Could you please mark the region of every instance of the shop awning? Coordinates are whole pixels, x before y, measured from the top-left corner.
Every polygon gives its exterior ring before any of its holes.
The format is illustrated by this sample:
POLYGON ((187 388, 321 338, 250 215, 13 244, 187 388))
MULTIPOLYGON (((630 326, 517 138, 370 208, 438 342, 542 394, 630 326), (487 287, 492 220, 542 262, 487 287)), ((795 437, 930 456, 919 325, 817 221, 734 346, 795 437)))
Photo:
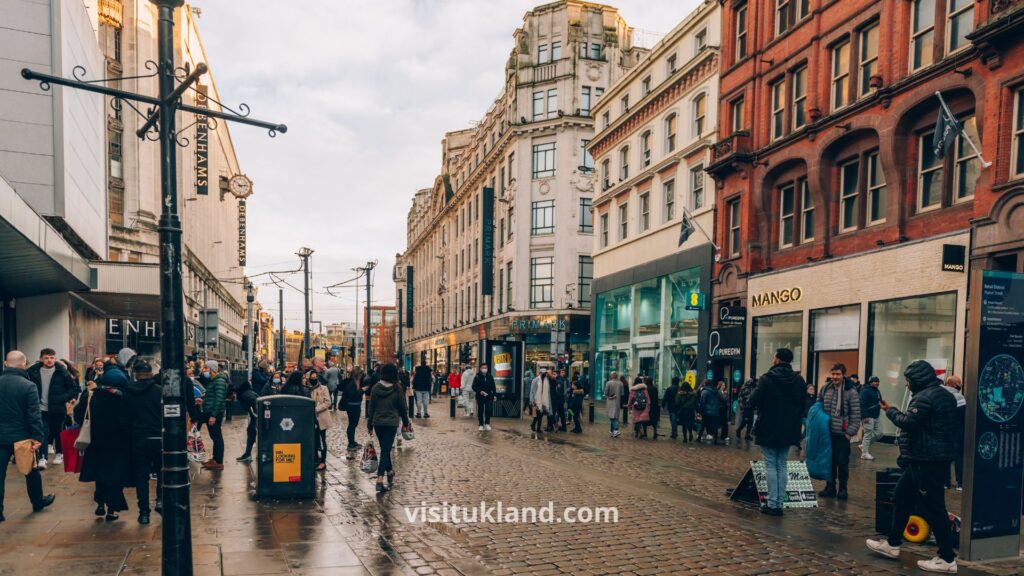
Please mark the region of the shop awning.
POLYGON ((91 286, 91 270, 89 262, 78 254, 66 240, 24 201, 4 179, 0 177, 0 295, 13 298, 72 291, 88 290, 91 286))
POLYGON ((103 311, 108 317, 129 318, 136 320, 160 320, 159 264, 113 262, 93 262, 96 280, 93 290, 87 293, 81 294, 82 298, 103 311))

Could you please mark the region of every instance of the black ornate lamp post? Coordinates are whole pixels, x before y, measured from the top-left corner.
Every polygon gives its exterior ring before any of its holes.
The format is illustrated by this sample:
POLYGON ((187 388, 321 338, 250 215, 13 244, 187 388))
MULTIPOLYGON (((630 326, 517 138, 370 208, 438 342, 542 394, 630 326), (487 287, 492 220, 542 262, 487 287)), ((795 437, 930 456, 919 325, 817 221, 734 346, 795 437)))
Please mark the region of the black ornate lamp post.
POLYGON ((161 315, 162 325, 161 348, 163 368, 161 374, 163 398, 163 473, 162 572, 165 576, 190 576, 193 572, 189 488, 189 469, 186 448, 186 399, 191 397, 191 386, 185 381, 184 324, 184 301, 182 288, 181 223, 178 212, 176 146, 187 141, 180 138, 175 125, 175 113, 179 111, 266 128, 271 136, 288 131, 286 126, 247 118, 249 107, 239 107, 245 114, 231 113, 185 105, 180 98, 208 69, 202 62, 192 71, 176 68, 174 54, 174 14, 185 0, 151 0, 159 9, 157 75, 159 80, 159 98, 105 87, 102 81, 83 81, 84 69, 76 66, 74 80, 22 69, 24 79, 39 81, 43 90, 49 90, 52 84, 113 96, 116 109, 124 102, 147 120, 138 133, 139 138, 147 138, 151 127, 158 126, 163 208, 159 222, 161 315), (149 105, 144 115, 132 102, 149 105))

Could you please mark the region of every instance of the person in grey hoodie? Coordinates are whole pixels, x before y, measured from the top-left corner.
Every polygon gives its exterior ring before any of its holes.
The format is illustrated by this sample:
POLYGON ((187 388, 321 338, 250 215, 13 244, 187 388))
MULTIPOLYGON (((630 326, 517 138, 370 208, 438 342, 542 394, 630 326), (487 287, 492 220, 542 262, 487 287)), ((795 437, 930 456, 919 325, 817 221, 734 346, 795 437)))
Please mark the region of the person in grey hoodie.
POLYGON ((846 367, 841 362, 832 366, 830 381, 820 391, 819 396, 825 410, 830 416, 830 426, 832 454, 833 481, 828 483, 823 491, 819 492, 819 496, 826 498, 834 497, 845 501, 848 497, 847 486, 849 475, 849 462, 851 450, 851 440, 857 433, 861 424, 861 418, 859 394, 853 382, 846 377, 846 367))
POLYGON ((399 425, 409 427, 408 407, 403 391, 398 384, 398 372, 395 365, 388 363, 380 367, 380 379, 370 390, 366 416, 368 431, 377 436, 380 447, 377 475, 376 491, 381 494, 394 486, 395 474, 391 457, 391 453, 399 425), (389 484, 383 484, 386 476, 389 484))

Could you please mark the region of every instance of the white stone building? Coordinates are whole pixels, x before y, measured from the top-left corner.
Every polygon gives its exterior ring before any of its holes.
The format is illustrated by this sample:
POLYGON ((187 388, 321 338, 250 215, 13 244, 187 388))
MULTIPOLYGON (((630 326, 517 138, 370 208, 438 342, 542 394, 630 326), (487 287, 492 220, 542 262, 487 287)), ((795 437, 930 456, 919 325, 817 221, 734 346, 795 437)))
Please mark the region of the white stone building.
POLYGON ((596 382, 605 382, 613 370, 632 379, 638 375, 651 376, 662 390, 675 375, 696 383, 703 378, 709 355, 710 311, 695 309, 691 297, 708 301, 713 260, 714 187, 705 174, 717 125, 720 3, 707 0, 679 23, 628 74, 611 86, 593 110, 599 128, 588 147, 596 160, 593 245, 594 273, 593 339, 596 382), (680 244, 681 223, 685 214, 693 228, 686 241, 680 244))
POLYGON ((519 353, 516 376, 525 377, 542 367, 565 361, 577 372, 588 363, 592 235, 593 161, 586 149, 594 133, 593 110, 610 84, 638 61, 647 51, 632 45, 632 30, 613 7, 574 0, 565 0, 536 7, 525 15, 506 66, 505 83, 490 109, 474 128, 447 133, 443 142, 441 172, 431 188, 417 191, 408 218, 408 243, 395 268, 406 307, 403 348, 408 366, 423 361, 443 372, 453 368, 461 354, 478 360, 489 354, 491 343, 507 343, 519 353), (489 279, 494 286, 489 295, 485 289, 489 279))

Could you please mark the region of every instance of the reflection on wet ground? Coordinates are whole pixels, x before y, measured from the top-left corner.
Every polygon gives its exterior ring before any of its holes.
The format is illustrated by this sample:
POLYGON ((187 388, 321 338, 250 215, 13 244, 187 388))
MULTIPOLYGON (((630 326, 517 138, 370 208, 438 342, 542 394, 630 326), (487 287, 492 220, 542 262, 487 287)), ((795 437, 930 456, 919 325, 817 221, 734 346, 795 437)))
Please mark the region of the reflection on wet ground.
MULTIPOLYGON (((475 420, 466 418, 417 420, 417 438, 396 451, 397 484, 384 496, 376 495, 372 481, 344 451, 344 414, 338 414, 328 439, 332 447, 328 470, 320 475, 314 500, 253 500, 255 480, 252 468, 232 461, 244 442, 244 420, 227 425, 228 465, 220 472, 194 470, 192 489, 193 555, 196 575, 362 575, 659 574, 915 574, 916 560, 933 554, 932 547, 907 546, 899 563, 873 557, 863 547, 863 539, 874 534, 874 472, 894 464, 895 448, 881 445, 873 462, 853 460, 850 498, 847 502, 823 501, 818 509, 789 511, 784 518, 769 518, 724 497, 759 451, 748 444, 719 447, 689 444, 663 438, 655 442, 608 438, 605 423, 588 425, 583 435, 531 433, 527 421, 494 420, 492 432, 477 432, 475 420), (617 524, 477 524, 409 521, 405 508, 445 503, 471 506, 500 500, 507 506, 615 506, 620 512, 617 524)), ((154 514, 154 525, 139 527, 131 510, 114 523, 93 519, 92 487, 53 467, 44 473, 46 489, 59 495, 54 506, 32 515, 20 479, 12 470, 7 479, 6 523, 0 524, 0 576, 70 574, 101 575, 155 575, 160 573, 160 517, 154 514)), ((961 574, 1017 574, 1024 563, 1019 560, 961 569, 961 574)), ((947 493, 951 511, 959 508, 958 494, 947 493)), ((133 509, 135 491, 125 491, 133 509)))

